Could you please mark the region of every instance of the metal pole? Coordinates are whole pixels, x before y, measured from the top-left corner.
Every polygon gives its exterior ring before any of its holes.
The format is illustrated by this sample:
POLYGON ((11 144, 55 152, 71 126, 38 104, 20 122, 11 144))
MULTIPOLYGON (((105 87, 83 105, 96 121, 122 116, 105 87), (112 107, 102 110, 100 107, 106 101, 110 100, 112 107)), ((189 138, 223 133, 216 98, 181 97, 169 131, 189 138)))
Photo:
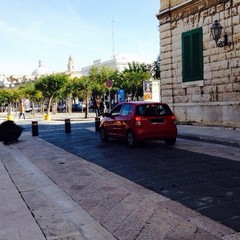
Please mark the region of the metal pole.
POLYGON ((95 132, 98 132, 99 130, 100 123, 100 119, 101 118, 97 117, 95 119, 95 132))
POLYGON ((111 110, 111 89, 109 87, 109 113, 111 110))
POLYGON ((115 54, 115 46, 114 31, 114 24, 115 20, 112 16, 112 57, 114 60, 115 54))
POLYGON ((65 119, 65 132, 66 134, 71 133, 71 124, 70 119, 65 119))
POLYGON ((36 121, 32 121, 32 136, 38 136, 38 122, 36 121))

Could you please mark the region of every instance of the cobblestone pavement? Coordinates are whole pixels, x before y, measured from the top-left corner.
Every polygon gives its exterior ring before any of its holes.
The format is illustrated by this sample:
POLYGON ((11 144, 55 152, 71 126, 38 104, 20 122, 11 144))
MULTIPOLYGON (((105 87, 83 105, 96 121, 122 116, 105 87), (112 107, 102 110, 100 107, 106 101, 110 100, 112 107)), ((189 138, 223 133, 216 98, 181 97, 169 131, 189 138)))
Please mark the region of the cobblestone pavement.
POLYGON ((63 123, 53 123, 39 124, 39 137, 30 137, 31 125, 25 125, 25 132, 18 143, 7 147, 16 159, 21 156, 19 163, 13 159, 9 161, 6 156, 1 159, 27 205, 47 239, 143 239, 226 239, 240 239, 239 230, 239 210, 238 206, 240 197, 239 180, 240 173, 239 148, 212 145, 184 140, 179 140, 176 147, 166 147, 163 143, 156 141, 147 143, 136 149, 129 149, 125 143, 113 140, 106 143, 101 143, 98 135, 95 131, 93 122, 72 123, 72 134, 65 134, 63 123), (43 176, 50 180, 52 184, 43 180, 43 176), (20 169, 24 167, 28 174, 20 169), (41 138, 53 144, 46 143, 41 138), (79 215, 84 217, 79 219, 79 215))
POLYGON ((73 134, 67 135, 62 131, 61 127, 51 126, 52 130, 48 127, 46 132, 46 125, 40 137, 59 147, 77 155, 106 169, 132 181, 146 188, 154 191, 179 202, 189 207, 240 232, 240 208, 238 207, 240 202, 240 162, 204 154, 204 148, 201 153, 194 153, 182 149, 167 147, 162 142, 154 142, 146 143, 138 149, 129 149, 124 142, 112 141, 105 143, 100 143, 98 134, 94 132, 93 123, 73 124, 73 134))
MULTIPOLYGON (((3 158, 3 162, 20 194, 46 239, 55 239, 62 240, 68 239, 77 240, 90 239, 109 240, 113 239, 126 240, 144 240, 148 239, 167 240, 181 239, 216 240, 240 239, 240 235, 233 230, 198 213, 172 200, 145 188, 90 162, 76 156, 38 138, 31 138, 25 135, 19 143, 7 147, 13 159, 3 158)), ((6 239, 30 240, 35 238, 18 238, 2 238, 6 239)))

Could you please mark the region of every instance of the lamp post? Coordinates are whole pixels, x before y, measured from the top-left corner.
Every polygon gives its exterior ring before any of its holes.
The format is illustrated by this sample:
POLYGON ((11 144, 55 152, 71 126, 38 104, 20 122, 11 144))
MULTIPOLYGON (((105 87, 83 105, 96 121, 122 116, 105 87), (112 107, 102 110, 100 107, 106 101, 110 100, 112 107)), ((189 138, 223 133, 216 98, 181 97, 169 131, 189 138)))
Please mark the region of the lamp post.
POLYGON ((112 57, 114 60, 115 56, 115 39, 114 28, 114 24, 115 20, 112 16, 112 57))
POLYGON ((211 27, 211 34, 216 43, 217 47, 231 46, 231 42, 228 42, 228 37, 226 33, 224 33, 224 41, 222 41, 218 42, 221 36, 223 27, 220 24, 218 20, 215 20, 211 27))

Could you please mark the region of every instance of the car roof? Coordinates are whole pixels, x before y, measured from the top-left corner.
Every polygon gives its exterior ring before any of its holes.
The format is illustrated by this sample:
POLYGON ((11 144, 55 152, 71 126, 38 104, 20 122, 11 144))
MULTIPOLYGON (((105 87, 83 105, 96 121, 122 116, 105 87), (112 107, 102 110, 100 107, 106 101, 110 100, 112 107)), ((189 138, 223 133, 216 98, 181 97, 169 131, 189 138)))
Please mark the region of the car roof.
POLYGON ((149 104, 160 104, 167 105, 165 103, 154 101, 130 101, 126 102, 121 102, 124 103, 128 103, 136 105, 149 104))

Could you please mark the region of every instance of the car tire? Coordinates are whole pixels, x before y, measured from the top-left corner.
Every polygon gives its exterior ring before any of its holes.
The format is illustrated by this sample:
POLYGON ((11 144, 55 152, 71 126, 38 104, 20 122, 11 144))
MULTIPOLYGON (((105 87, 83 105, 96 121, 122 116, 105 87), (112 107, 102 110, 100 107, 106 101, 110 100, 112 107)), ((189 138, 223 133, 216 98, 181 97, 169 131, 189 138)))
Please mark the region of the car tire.
POLYGON ((107 136, 104 128, 100 128, 99 133, 100 131, 100 138, 102 142, 106 142, 108 139, 108 137, 107 136))
POLYGON ((176 138, 172 138, 174 139, 165 139, 165 144, 168 146, 173 146, 176 142, 176 138))
POLYGON ((137 144, 137 142, 133 132, 131 131, 130 130, 127 134, 127 142, 128 146, 133 147, 135 147, 137 144))

